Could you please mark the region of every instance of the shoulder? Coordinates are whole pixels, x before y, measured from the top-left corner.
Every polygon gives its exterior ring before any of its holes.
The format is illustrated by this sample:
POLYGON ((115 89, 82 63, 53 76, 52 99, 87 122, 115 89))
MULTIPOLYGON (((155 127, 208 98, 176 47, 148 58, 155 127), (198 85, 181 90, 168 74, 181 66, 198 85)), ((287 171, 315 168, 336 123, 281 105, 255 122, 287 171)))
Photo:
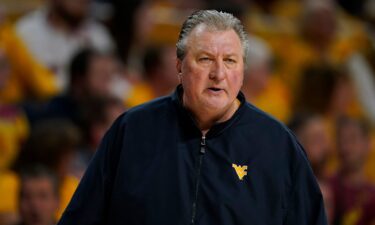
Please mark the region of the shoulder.
POLYGON ((112 51, 114 47, 114 44, 110 34, 106 27, 100 23, 91 19, 88 19, 86 23, 86 30, 89 34, 93 45, 97 48, 102 51, 112 51))
POLYGON ((170 118, 170 116, 174 114, 175 108, 174 109, 171 96, 165 96, 134 107, 123 113, 119 118, 121 123, 128 123, 126 124, 133 123, 144 124, 149 122, 151 123, 159 121, 162 119, 166 119, 170 118))
POLYGON ((43 21, 44 19, 45 9, 43 9, 41 8, 31 12, 22 17, 16 22, 15 27, 17 32, 22 35, 23 34, 26 32, 35 32, 35 28, 36 29, 40 30, 38 29, 42 28, 43 21))
POLYGON ((290 137, 294 139, 296 139, 294 135, 287 126, 275 118, 258 108, 250 103, 246 102, 244 108, 244 121, 250 126, 257 129, 257 131, 261 133, 265 132, 272 136, 273 135, 277 135, 290 137))
POLYGON ((105 35, 109 33, 109 32, 105 26, 98 22, 92 19, 89 19, 86 21, 86 25, 90 32, 94 33, 105 34, 105 35))
POLYGON ((284 162, 288 164, 293 164, 296 162, 302 162, 300 161, 308 162, 308 160, 305 151, 302 146, 297 139, 293 132, 284 124, 261 110, 249 103, 246 103, 245 108, 246 106, 245 112, 243 116, 243 120, 245 125, 242 129, 246 129, 246 133, 254 139, 257 144, 267 150, 267 154, 271 157, 277 159, 281 162, 284 162))
POLYGON ((143 141, 148 138, 155 138, 161 132, 171 130, 173 125, 177 123, 177 119, 175 118, 174 107, 170 97, 163 97, 130 109, 119 116, 109 129, 104 138, 106 140, 110 140, 107 144, 119 147, 125 142, 131 143, 138 139, 143 141))

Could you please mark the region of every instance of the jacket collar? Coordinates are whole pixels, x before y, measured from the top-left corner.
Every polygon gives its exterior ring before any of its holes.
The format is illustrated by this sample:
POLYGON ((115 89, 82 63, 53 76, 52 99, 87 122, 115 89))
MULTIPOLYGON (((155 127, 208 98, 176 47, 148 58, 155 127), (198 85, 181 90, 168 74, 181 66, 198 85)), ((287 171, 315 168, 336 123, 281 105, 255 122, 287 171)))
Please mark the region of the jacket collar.
MULTIPOLYGON (((172 101, 176 108, 178 113, 178 117, 184 129, 187 129, 195 134, 203 135, 200 131, 192 114, 184 107, 182 102, 183 88, 181 84, 177 86, 177 87, 173 94, 171 95, 172 101)), ((237 110, 230 119, 213 125, 210 129, 206 135, 206 139, 212 137, 219 135, 234 124, 244 113, 246 106, 246 100, 244 94, 240 91, 237 97, 241 104, 237 110)))

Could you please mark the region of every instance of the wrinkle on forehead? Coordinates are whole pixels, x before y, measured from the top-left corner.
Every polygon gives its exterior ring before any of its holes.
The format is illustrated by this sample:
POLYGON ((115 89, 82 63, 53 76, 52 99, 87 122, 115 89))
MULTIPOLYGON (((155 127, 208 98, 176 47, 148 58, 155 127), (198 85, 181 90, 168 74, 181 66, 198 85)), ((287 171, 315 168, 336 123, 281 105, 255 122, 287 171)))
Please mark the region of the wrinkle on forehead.
POLYGON ((233 29, 221 30, 215 28, 209 27, 204 24, 201 24, 194 28, 187 39, 187 51, 205 51, 210 53, 215 54, 219 52, 224 52, 227 54, 239 55, 239 56, 243 57, 243 50, 241 41, 237 34, 233 29), (231 31, 235 39, 231 38, 231 31), (240 50, 240 52, 235 52, 236 48, 240 50), (214 34, 212 35, 206 35, 208 34, 214 34))

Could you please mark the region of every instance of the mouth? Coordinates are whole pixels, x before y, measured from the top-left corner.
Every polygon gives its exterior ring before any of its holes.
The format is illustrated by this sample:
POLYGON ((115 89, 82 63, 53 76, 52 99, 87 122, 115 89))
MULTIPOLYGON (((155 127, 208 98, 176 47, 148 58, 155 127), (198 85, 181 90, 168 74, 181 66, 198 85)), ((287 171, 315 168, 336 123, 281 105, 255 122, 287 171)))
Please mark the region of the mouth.
POLYGON ((215 92, 219 92, 223 90, 224 89, 213 87, 208 88, 209 90, 215 92))

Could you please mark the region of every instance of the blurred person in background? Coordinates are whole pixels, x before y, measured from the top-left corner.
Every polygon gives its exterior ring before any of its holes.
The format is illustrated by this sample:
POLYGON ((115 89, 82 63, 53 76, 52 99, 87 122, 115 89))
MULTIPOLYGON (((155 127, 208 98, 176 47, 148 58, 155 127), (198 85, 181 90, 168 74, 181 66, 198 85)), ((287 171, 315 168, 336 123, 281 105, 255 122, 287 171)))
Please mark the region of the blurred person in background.
POLYGON ((355 86, 358 93, 359 100, 365 112, 367 117, 371 120, 372 124, 375 125, 375 1, 368 1, 364 5, 365 1, 360 1, 363 5, 363 9, 365 12, 362 16, 367 19, 365 20, 367 31, 367 37, 366 48, 364 51, 358 51, 353 54, 349 59, 347 65, 349 70, 355 86))
POLYGON ((122 42, 120 45, 119 51, 131 73, 135 75, 134 79, 142 79, 142 58, 145 53, 147 41, 150 37, 152 30, 154 27, 157 19, 155 14, 153 14, 153 2, 149 0, 133 0, 126 2, 119 0, 113 2, 122 8, 118 8, 114 16, 114 26, 116 34, 121 35, 117 38, 118 42, 122 42), (123 26, 124 21, 128 25, 124 31, 123 26), (130 13, 126 15, 121 9, 130 13), (131 8, 134 11, 130 11, 131 8), (125 39, 128 42, 124 42, 125 39), (121 37, 124 39, 119 39, 121 37))
POLYGON ((40 100, 44 101, 53 96, 58 92, 58 89, 54 82, 54 75, 36 60, 35 60, 21 40, 19 36, 16 32, 13 26, 7 19, 5 10, 2 7, 2 3, 0 3, 0 57, 1 64, 0 97, 0 101, 2 104, 9 103, 16 103, 18 104, 28 100, 40 100))
POLYGON ((139 82, 140 83, 134 85, 129 94, 125 102, 128 107, 132 107, 151 100, 155 98, 170 94, 174 89, 178 83, 178 78, 175 73, 175 65, 169 62, 175 60, 175 48, 171 46, 163 45, 156 46, 151 46, 145 49, 145 54, 143 57, 143 71, 144 69, 143 81, 139 82))
POLYGON ((249 51, 249 62, 244 79, 244 83, 242 89, 243 92, 248 101, 268 113, 274 116, 281 121, 286 122, 290 116, 291 112, 290 111, 291 103, 287 87, 282 82, 274 73, 273 62, 273 55, 266 42, 259 38, 254 36, 249 36, 249 43, 251 47, 249 51))
POLYGON ((205 8, 216 8, 214 7, 207 7, 206 0, 192 0, 188 1, 182 0, 177 0, 173 1, 167 0, 129 0, 125 1, 119 0, 111 0, 113 7, 113 17, 109 24, 117 44, 119 55, 128 68, 131 79, 135 81, 142 80, 143 70, 143 65, 142 60, 149 45, 170 44, 174 44, 177 40, 180 25, 183 21, 185 17, 195 10, 205 8))
POLYGON ((361 23, 350 23, 345 18, 333 0, 309 0, 303 2, 300 12, 294 21, 296 28, 292 34, 288 35, 283 35, 280 39, 277 35, 269 42, 275 53, 277 73, 288 86, 295 97, 301 83, 302 75, 307 68, 316 65, 325 64, 335 68, 344 67, 349 57, 356 51, 363 48, 364 38, 364 30, 361 23))
MULTIPOLYGON (((296 95, 293 107, 293 111, 296 113, 312 113, 321 116, 328 130, 329 140, 335 140, 336 132, 335 133, 336 120, 342 116, 360 116, 362 113, 361 109, 358 104, 355 91, 351 80, 345 70, 340 70, 331 66, 328 64, 322 64, 318 65, 314 65, 304 70, 296 95)), ((335 151, 330 155, 327 165, 328 174, 337 170, 337 155, 335 151)))
POLYGON ((103 53, 90 49, 83 49, 74 56, 70 64, 69 72, 70 74, 70 83, 66 93, 61 94, 48 102, 42 110, 33 113, 29 113, 31 122, 35 122, 44 118, 65 118, 80 126, 84 119, 82 113, 87 103, 91 101, 90 99, 113 96, 120 96, 123 98, 126 88, 120 88, 120 92, 116 94, 116 90, 115 86, 121 84, 121 82, 126 82, 120 73, 120 68, 117 60, 113 55, 103 53))
MULTIPOLYGON (((375 125, 375 1, 368 0, 364 6, 363 10, 365 11, 366 24, 368 41, 366 50, 361 52, 357 52, 349 59, 348 64, 348 69, 353 80, 357 91, 359 100, 367 117, 372 123, 373 129, 375 125)), ((369 159, 366 166, 366 174, 371 178, 372 182, 375 182, 375 145, 373 145, 369 155, 369 159)), ((375 132, 372 132, 371 139, 374 144, 375 142, 375 132)))
POLYGON ((334 221, 334 225, 361 225, 374 224, 375 220, 375 208, 373 207, 375 204, 375 186, 369 182, 365 175, 364 167, 369 154, 370 149, 369 126, 365 121, 347 117, 344 117, 338 120, 337 129, 337 149, 339 160, 339 168, 337 173, 331 180, 331 185, 333 189, 335 206, 336 206, 334 221))
POLYGON ((48 0, 41 8, 26 15, 19 20, 16 25, 17 33, 36 59, 43 63, 43 65, 47 67, 56 74, 55 80, 55 84, 59 87, 61 91, 65 91, 69 82, 67 69, 72 56, 79 50, 84 47, 91 47, 104 52, 110 52, 114 50, 114 45, 109 33, 105 27, 92 19, 88 13, 91 0, 48 0))
POLYGON ((76 153, 73 160, 71 168, 71 173, 79 179, 81 178, 87 167, 91 159, 99 146, 101 140, 104 136, 105 133, 110 127, 117 117, 125 111, 125 108, 122 100, 118 98, 112 97, 101 97, 99 98, 93 98, 84 106, 83 111, 83 119, 81 127, 82 135, 83 135, 82 142, 79 149, 76 153))
MULTIPOLYGON (((130 0, 126 1, 120 0, 110 0, 114 11, 112 19, 110 23, 111 33, 112 31, 116 43, 118 54, 122 61, 125 62, 131 61, 133 56, 128 56, 134 47, 134 42, 138 42, 147 36, 152 25, 152 18, 150 17, 149 8, 150 5, 147 0, 130 0)), ((131 68, 135 66, 130 65, 131 68)))
MULTIPOLYGON (((19 106, 14 103, 24 98, 24 90, 20 89, 20 82, 22 75, 26 76, 36 76, 34 64, 29 63, 26 52, 21 47, 20 43, 15 35, 13 30, 5 19, 5 12, 0 2, 0 200, 0 224, 9 224, 16 220, 17 203, 16 198, 18 190, 16 174, 11 171, 10 167, 17 155, 22 144, 27 138, 29 131, 28 123, 25 115, 23 111, 19 106), (16 73, 16 71, 20 72, 24 73, 16 73)), ((32 80, 32 77, 23 81, 26 87, 27 81, 32 80)))
POLYGON ((280 74, 284 81, 285 81, 294 93, 299 86, 301 77, 301 75, 307 66, 308 68, 313 64, 319 64, 323 62, 330 65, 333 63, 331 54, 333 45, 336 44, 335 39, 337 36, 337 27, 336 8, 333 1, 324 1, 319 0, 315 1, 306 1, 302 12, 298 21, 299 23, 296 31, 297 35, 292 37, 277 47, 281 47, 276 52, 280 54, 279 61, 279 66, 280 74))
POLYGON ((323 118, 317 114, 307 113, 301 113, 293 116, 288 123, 288 127, 296 134, 297 138, 300 142, 304 148, 308 157, 310 164, 317 179, 323 195, 327 216, 329 224, 332 224, 334 216, 334 212, 335 208, 333 198, 333 193, 332 189, 328 180, 329 175, 327 169, 327 164, 330 154, 332 154, 331 143, 326 125, 323 118))
POLYGON ((61 119, 47 119, 36 124, 33 129, 28 140, 15 162, 14 169, 19 172, 25 167, 36 164, 41 164, 57 174, 57 176, 60 182, 59 190, 60 202, 57 215, 58 219, 68 203, 78 184, 79 180, 69 173, 70 171, 70 166, 75 153, 81 141, 81 135, 79 129, 69 121, 61 119))
POLYGON ((37 164, 24 167, 20 173, 19 209, 19 213, 21 222, 17 225, 52 225, 56 224, 56 215, 59 205, 60 198, 59 193, 59 179, 53 172, 42 166, 37 164))
MULTIPOLYGON (((20 146, 27 137, 28 133, 28 123, 24 114, 21 108, 14 104, 6 103, 0 101, 0 157, 0 171, 8 169, 17 154, 18 150, 20 146)), ((5 86, 10 74, 10 66, 6 56, 0 48, 0 89, 5 86)))
POLYGON ((328 177, 327 170, 327 161, 329 156, 332 152, 331 140, 325 123, 323 118, 317 114, 307 113, 301 113, 293 116, 289 121, 288 126, 296 135, 298 139, 304 147, 308 157, 310 163, 316 177, 319 180, 325 181, 328 177))
POLYGON ((338 117, 348 115, 357 116, 361 115, 361 110, 357 102, 354 88, 351 80, 345 70, 340 70, 328 64, 317 64, 306 68, 303 72, 294 103, 293 110, 297 113, 302 112, 309 112, 318 114, 324 117, 325 121, 329 124, 330 133, 332 133, 335 121, 338 117))

